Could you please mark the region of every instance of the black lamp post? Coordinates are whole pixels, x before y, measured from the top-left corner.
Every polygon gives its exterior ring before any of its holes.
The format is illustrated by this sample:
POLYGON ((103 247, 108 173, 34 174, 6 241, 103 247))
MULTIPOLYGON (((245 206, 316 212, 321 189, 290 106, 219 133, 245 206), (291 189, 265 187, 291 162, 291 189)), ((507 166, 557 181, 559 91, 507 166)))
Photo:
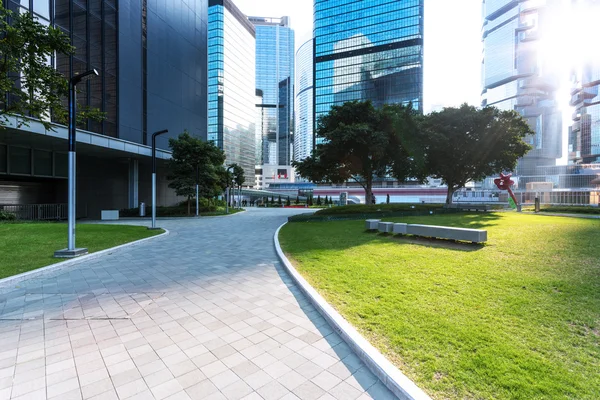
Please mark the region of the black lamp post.
POLYGON ((54 256, 62 258, 71 258, 87 254, 88 250, 85 248, 76 248, 75 238, 76 222, 76 124, 76 85, 85 79, 99 75, 95 68, 84 73, 72 76, 69 82, 69 99, 68 120, 69 124, 68 137, 68 245, 67 249, 59 250, 55 252, 54 256))
POLYGON ((152 225, 150 229, 157 229, 156 226, 156 137, 164 133, 168 133, 168 129, 158 131, 152 134, 152 225))
POLYGON ((229 173, 230 169, 234 168, 234 166, 229 166, 226 171, 227 171, 227 178, 226 197, 226 214, 230 213, 229 212, 229 205, 230 191, 229 184, 230 186, 229 173))

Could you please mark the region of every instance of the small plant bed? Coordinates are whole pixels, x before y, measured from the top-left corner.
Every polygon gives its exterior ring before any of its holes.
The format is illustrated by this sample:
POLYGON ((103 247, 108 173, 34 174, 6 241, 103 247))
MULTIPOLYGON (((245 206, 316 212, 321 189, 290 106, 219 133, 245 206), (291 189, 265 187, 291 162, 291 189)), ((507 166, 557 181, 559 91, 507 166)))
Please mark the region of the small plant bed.
POLYGON ((389 213, 403 211, 428 211, 443 208, 443 204, 410 204, 399 203, 395 204, 362 205, 351 205, 328 208, 316 212, 315 215, 338 215, 361 214, 389 213))
POLYGON ((600 215, 600 207, 596 206, 542 206, 540 209, 541 212, 557 213, 574 214, 585 214, 600 215))
MULTIPOLYGON (((157 217, 195 217, 195 206, 192 207, 188 215, 187 203, 186 205, 181 205, 170 207, 157 207, 157 217)), ((199 213, 200 216, 216 216, 227 215, 225 206, 220 206, 216 207, 208 207, 200 208, 199 213)), ((140 217, 139 208, 134 208, 130 209, 126 209, 120 210, 119 215, 122 218, 131 218, 140 217)), ((234 214, 245 210, 244 209, 229 207, 229 214, 234 214)), ((146 207, 146 214, 145 218, 151 217, 152 213, 152 207, 146 207)))
POLYGON ((364 228, 364 221, 342 221, 287 224, 279 233, 282 247, 299 272, 348 320, 375 346, 406 374, 435 399, 568 399, 597 399, 600 392, 600 235, 600 221, 511 213, 462 213, 456 214, 391 218, 392 222, 484 229, 488 231, 488 243, 482 246, 369 233, 364 228))
MULTIPOLYGON (((67 223, 49 223, 0 223, 0 279, 18 274, 59 262, 65 260, 52 257, 55 251, 66 247, 67 237, 67 223)), ((106 249, 137 240, 157 235, 163 232, 162 230, 153 231, 141 226, 86 224, 78 224, 77 229, 77 247, 87 247, 90 253, 106 249)))

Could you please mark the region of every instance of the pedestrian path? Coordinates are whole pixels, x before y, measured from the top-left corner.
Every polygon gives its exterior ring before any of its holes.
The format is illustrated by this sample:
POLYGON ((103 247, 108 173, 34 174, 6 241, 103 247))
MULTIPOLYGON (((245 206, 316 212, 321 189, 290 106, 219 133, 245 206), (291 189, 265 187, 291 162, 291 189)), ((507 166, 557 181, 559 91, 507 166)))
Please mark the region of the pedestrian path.
POLYGON ((251 209, 244 213, 226 217, 158 221, 172 233, 165 237, 119 251, 40 278, 23 281, 15 290, 0 295, 0 399, 267 399, 390 399, 395 398, 365 366, 309 303, 282 268, 273 249, 272 237, 277 227, 298 210, 268 209, 251 209))

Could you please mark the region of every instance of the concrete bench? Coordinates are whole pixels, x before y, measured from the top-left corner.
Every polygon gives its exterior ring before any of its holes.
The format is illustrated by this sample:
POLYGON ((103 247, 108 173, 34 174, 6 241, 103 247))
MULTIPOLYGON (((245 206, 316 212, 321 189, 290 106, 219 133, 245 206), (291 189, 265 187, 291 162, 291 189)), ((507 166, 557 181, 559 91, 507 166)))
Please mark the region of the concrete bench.
POLYGON ((403 223, 396 223, 394 224, 393 225, 393 229, 392 233, 397 234, 407 234, 407 225, 409 224, 403 223))
POLYGON ((378 224, 378 228, 379 232, 386 233, 392 233, 393 231, 393 227, 394 223, 390 222, 379 222, 378 224))
POLYGON ((365 221, 365 229, 370 230, 378 230, 379 226, 380 219, 369 219, 365 221))
POLYGON ((119 218, 119 210, 101 210, 101 220, 118 220, 119 218))
POLYGON ((426 237, 445 239, 467 241, 475 243, 482 243, 487 241, 487 231, 474 229, 439 226, 435 226, 414 224, 408 224, 406 228, 406 233, 417 236, 426 237))

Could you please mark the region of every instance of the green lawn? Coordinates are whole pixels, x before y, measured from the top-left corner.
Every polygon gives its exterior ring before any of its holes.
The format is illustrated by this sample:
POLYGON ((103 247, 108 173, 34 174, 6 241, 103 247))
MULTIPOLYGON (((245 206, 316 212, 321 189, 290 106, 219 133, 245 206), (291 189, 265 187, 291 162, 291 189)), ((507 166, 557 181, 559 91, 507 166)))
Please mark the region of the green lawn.
POLYGON ((489 242, 484 246, 418 239, 403 238, 365 232, 363 221, 288 223, 279 236, 283 248, 301 273, 328 301, 409 377, 436 399, 600 399, 600 221, 506 213, 490 214, 460 214, 390 219, 400 222, 482 228, 488 230, 489 242))
MULTIPOLYGON (((63 223, 0 223, 0 278, 8 277, 65 260, 52 257, 55 251, 67 247, 67 224, 63 223)), ((87 247, 90 253, 159 234, 164 231, 153 231, 141 226, 78 224, 76 233, 77 247, 87 247)))

